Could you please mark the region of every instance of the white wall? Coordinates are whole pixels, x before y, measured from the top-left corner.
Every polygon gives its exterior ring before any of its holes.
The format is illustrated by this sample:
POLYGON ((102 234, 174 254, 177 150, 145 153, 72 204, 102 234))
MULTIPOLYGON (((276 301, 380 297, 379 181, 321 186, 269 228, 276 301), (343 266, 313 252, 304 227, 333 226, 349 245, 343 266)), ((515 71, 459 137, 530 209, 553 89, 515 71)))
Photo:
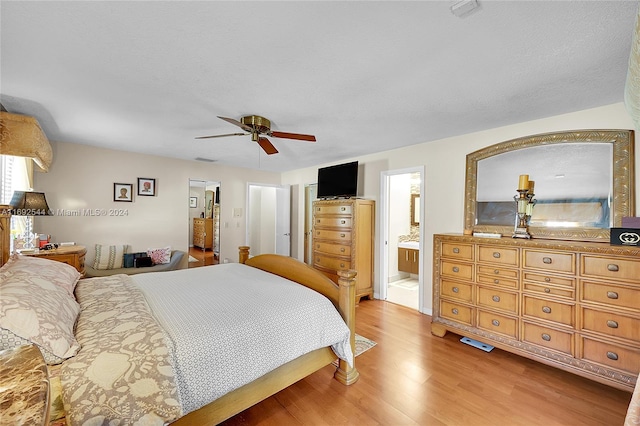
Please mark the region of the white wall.
POLYGON ((50 209, 76 212, 80 209, 105 210, 108 215, 111 209, 121 209, 125 216, 62 216, 37 218, 35 226, 39 232, 51 234, 54 241, 71 241, 88 246, 87 261, 91 262, 94 256, 92 246, 97 243, 118 243, 131 245, 134 251, 169 245, 174 249, 188 250, 190 229, 189 198, 190 192, 189 179, 220 182, 221 214, 220 240, 221 244, 221 258, 236 262, 238 258, 238 246, 245 244, 245 218, 233 218, 233 208, 245 209, 247 181, 271 184, 280 184, 280 174, 193 161, 183 160, 111 150, 63 142, 53 142, 54 159, 49 173, 35 173, 34 186, 36 191, 45 192, 50 209), (134 197, 131 203, 113 201, 113 182, 134 184, 134 197), (136 196, 137 177, 156 178, 156 197, 136 196))
MULTIPOLYGON (((424 234, 427 241, 423 242, 424 285, 424 297, 425 313, 431 313, 432 299, 432 264, 433 250, 432 243, 434 234, 447 232, 462 233, 464 224, 464 195, 466 155, 481 148, 511 139, 540 133, 578 129, 634 129, 633 124, 622 103, 590 109, 478 132, 424 143, 403 148, 355 158, 345 159, 337 163, 357 160, 364 165, 364 198, 379 200, 380 184, 380 175, 382 171, 400 169, 425 165, 426 171, 424 178, 425 183, 424 200, 425 209, 424 234)), ((331 164, 325 164, 314 167, 283 173, 282 184, 298 185, 300 191, 307 184, 316 182, 317 168, 331 164)), ((374 293, 380 293, 378 270, 380 263, 379 252, 380 222, 376 214, 376 248, 374 293)), ((297 226, 301 236, 304 222, 303 212, 299 211, 297 218, 292 219, 292 226, 297 226)), ((294 253, 302 253, 302 239, 298 239, 299 249, 294 253)), ((636 199, 640 190, 640 186, 636 175, 636 199)), ((636 164, 639 157, 636 149, 636 164)), ((298 198, 304 199, 301 193, 298 198)))

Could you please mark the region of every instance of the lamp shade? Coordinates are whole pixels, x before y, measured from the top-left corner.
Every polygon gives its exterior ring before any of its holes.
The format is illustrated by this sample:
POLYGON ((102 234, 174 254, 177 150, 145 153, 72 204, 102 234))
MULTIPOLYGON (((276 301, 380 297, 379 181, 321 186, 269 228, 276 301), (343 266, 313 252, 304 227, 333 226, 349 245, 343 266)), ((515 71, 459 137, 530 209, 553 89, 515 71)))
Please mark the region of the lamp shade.
POLYGON ((12 214, 18 216, 35 216, 52 215, 46 200, 45 194, 40 192, 20 191, 14 191, 10 204, 12 208, 12 214))

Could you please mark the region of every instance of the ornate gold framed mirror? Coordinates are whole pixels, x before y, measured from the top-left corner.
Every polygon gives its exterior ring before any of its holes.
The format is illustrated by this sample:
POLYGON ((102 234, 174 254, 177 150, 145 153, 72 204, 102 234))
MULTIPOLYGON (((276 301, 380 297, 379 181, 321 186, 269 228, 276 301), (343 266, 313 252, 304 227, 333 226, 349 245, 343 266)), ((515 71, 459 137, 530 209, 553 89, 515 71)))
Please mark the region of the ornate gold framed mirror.
POLYGON ((634 194, 634 133, 630 130, 577 130, 573 131, 540 134, 510 140, 487 147, 467 155, 466 163, 465 212, 465 228, 478 232, 500 233, 504 236, 512 236, 515 223, 515 204, 513 197, 516 193, 519 175, 527 174, 535 184, 535 204, 529 225, 529 232, 533 238, 542 238, 587 241, 609 241, 609 228, 621 226, 622 217, 635 215, 634 194))

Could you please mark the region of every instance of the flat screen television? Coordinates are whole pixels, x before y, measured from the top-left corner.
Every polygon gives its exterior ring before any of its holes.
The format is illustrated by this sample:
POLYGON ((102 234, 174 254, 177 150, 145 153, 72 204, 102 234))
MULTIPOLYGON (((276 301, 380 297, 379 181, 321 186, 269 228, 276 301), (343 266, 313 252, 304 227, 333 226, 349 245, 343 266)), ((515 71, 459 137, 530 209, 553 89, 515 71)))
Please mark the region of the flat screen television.
POLYGON ((358 173, 358 161, 320 168, 318 170, 317 197, 322 198, 354 197, 357 195, 358 173))

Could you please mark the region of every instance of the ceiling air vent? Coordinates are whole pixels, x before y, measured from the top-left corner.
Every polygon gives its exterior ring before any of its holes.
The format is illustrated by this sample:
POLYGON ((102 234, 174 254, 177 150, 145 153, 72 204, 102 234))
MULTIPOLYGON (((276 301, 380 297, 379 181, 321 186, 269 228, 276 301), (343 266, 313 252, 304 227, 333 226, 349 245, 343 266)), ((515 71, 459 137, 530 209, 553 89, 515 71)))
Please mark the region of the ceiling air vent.
POLYGON ((213 159, 206 158, 200 157, 196 157, 195 160, 205 162, 214 162, 217 160, 213 159))

